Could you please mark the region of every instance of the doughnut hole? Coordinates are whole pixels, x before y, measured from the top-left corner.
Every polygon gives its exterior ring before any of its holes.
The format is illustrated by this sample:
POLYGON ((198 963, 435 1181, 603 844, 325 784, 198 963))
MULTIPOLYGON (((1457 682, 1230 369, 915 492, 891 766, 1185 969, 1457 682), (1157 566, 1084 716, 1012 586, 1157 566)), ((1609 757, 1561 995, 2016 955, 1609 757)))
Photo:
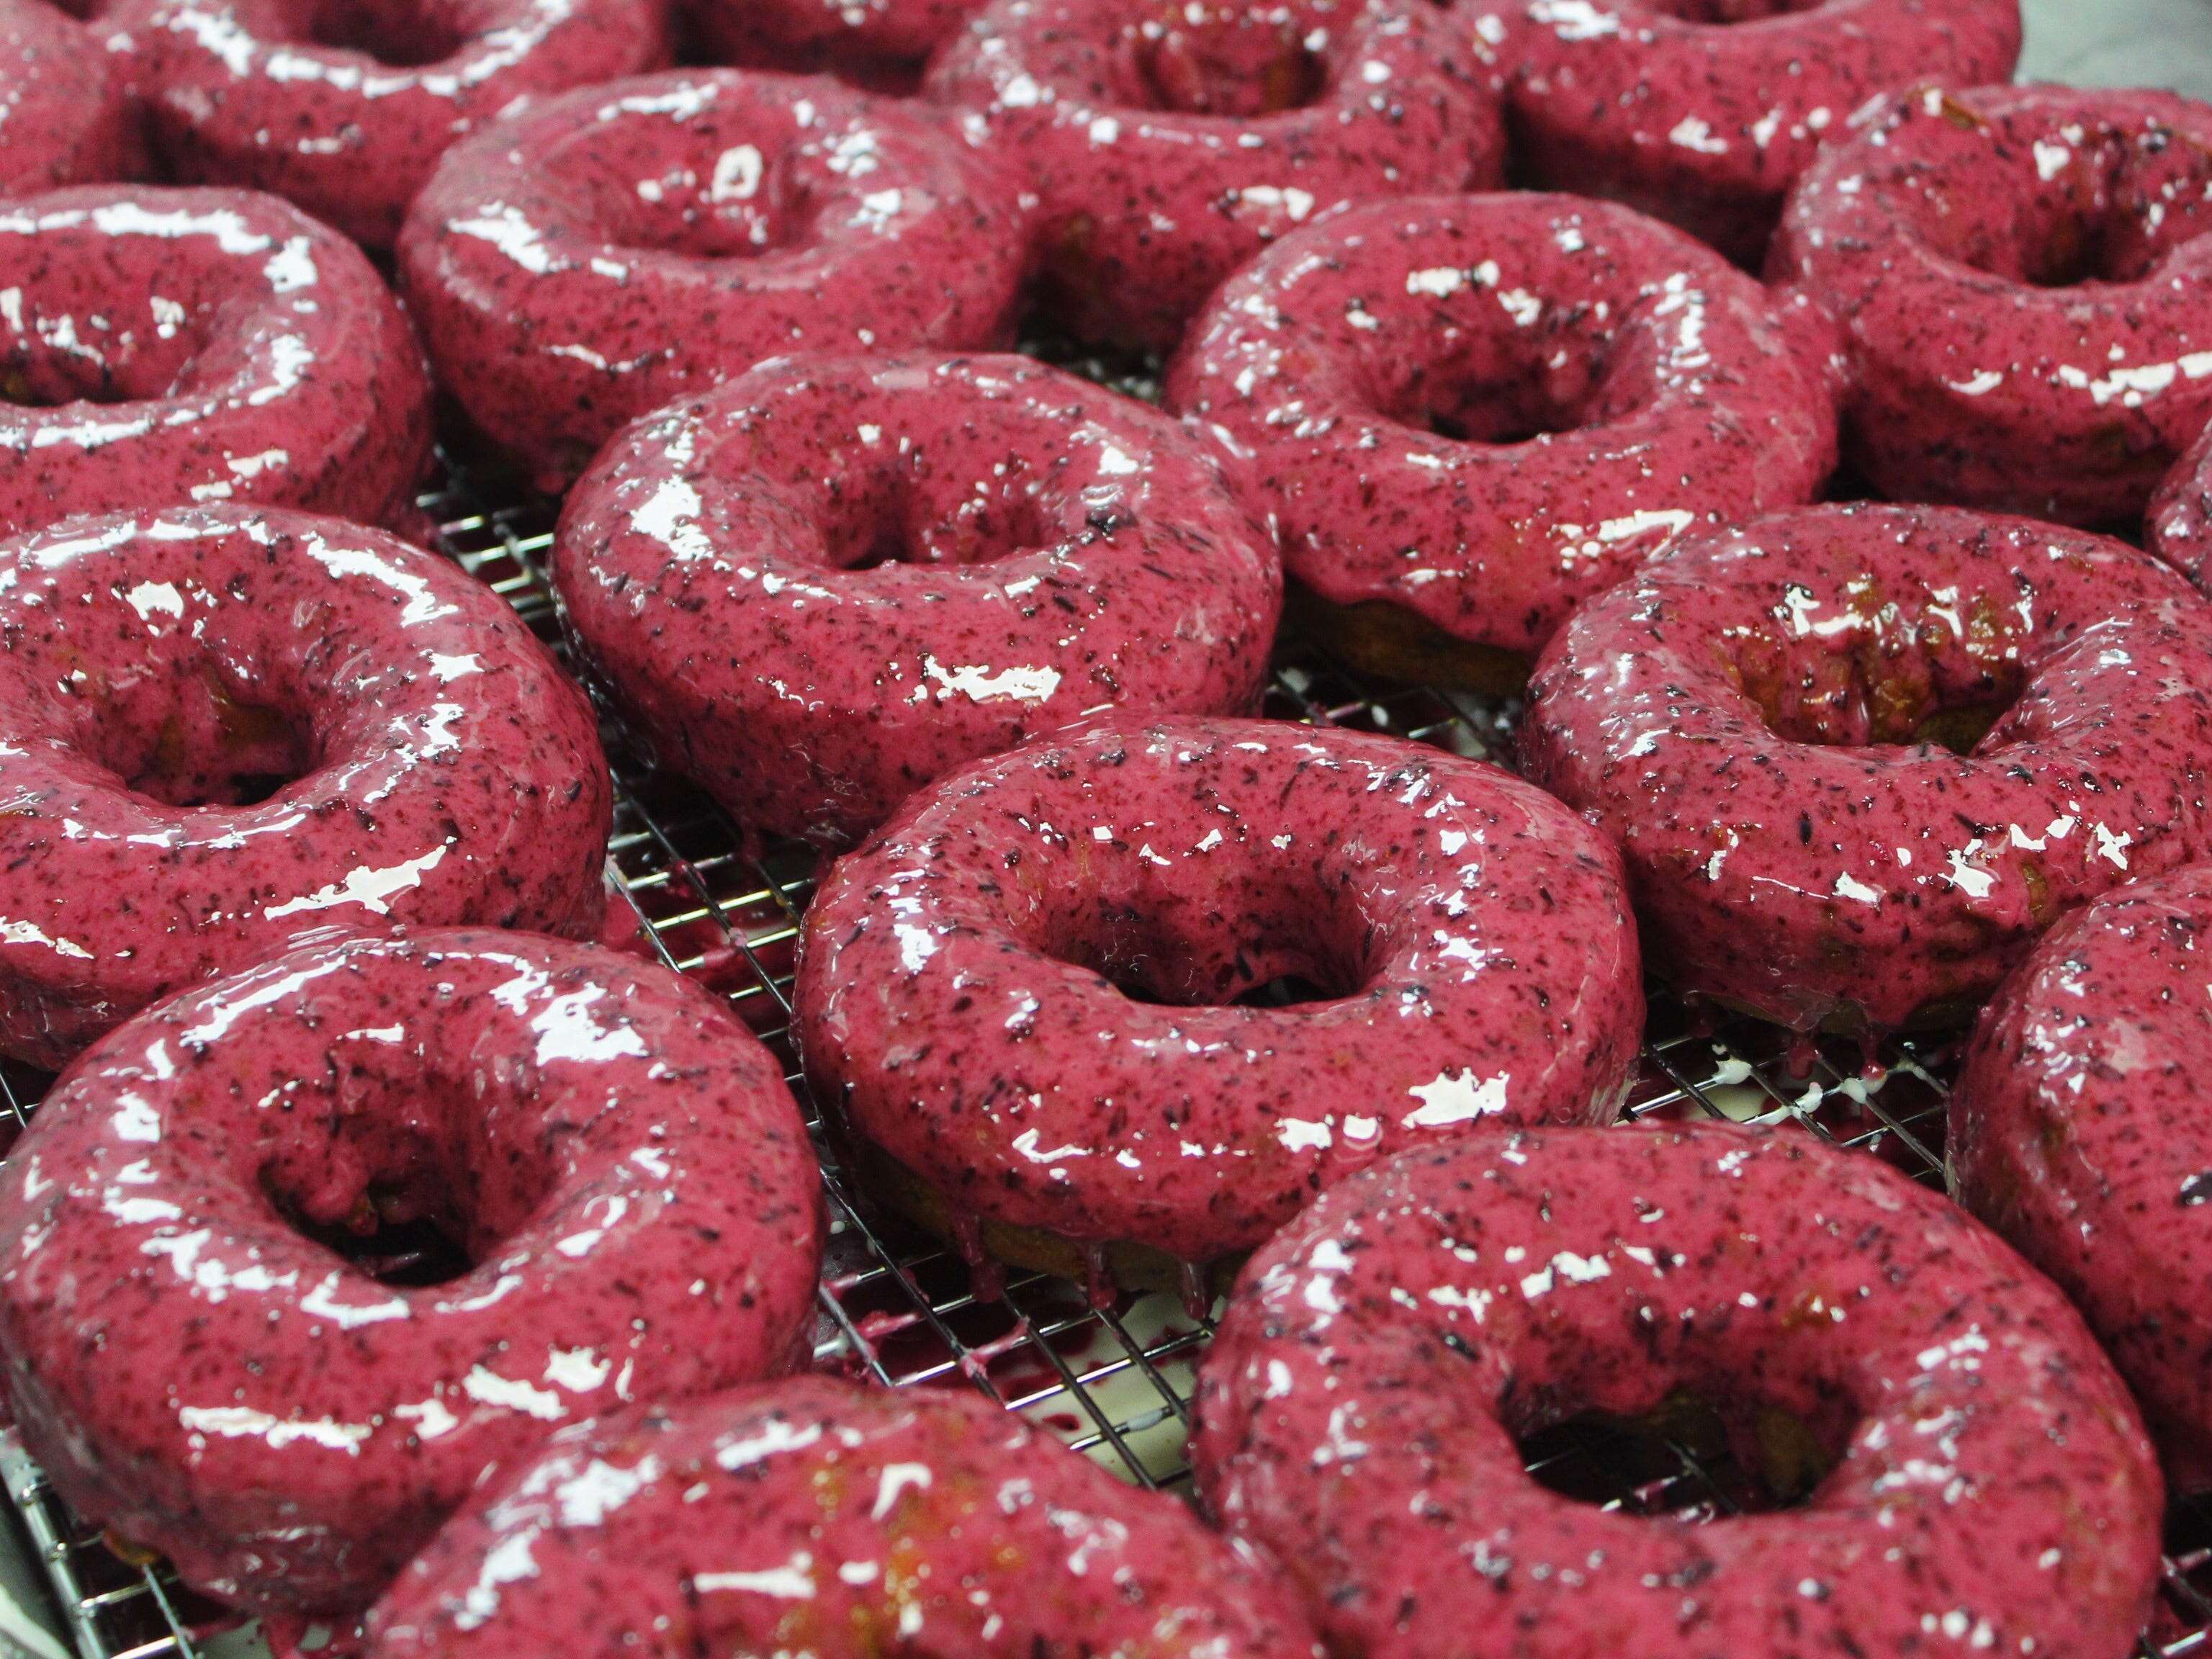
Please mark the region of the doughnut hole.
POLYGON ((418 69, 441 63, 459 53, 466 39, 453 5, 422 0, 313 0, 295 8, 301 40, 316 45, 367 56, 389 69, 418 69))
POLYGON ((790 142, 788 135, 754 130, 740 112, 718 103, 684 125, 684 143, 670 148, 664 118, 638 114, 624 124, 595 124, 550 151, 540 163, 544 177, 578 197, 586 222, 617 246, 690 258, 757 259, 805 247, 814 240, 823 206, 817 173, 823 161, 790 142))
MULTIPOLYGON (((264 802, 317 768, 319 747, 315 733, 246 666, 233 664, 175 635, 164 635, 118 666, 82 672, 62 683, 77 750, 138 794, 172 807, 231 808, 264 802)), ((173 597, 174 591, 149 585, 126 597, 153 609, 173 597)))
POLYGON ((109 405, 168 397, 190 376, 207 344, 197 306, 190 297, 125 297, 101 306, 97 318, 87 314, 62 291, 63 279, 72 273, 56 273, 51 303, 46 303, 36 275, 21 283, 19 304, 0 320, 0 402, 21 407, 52 408, 78 402, 109 405), (56 341, 77 341, 76 349, 66 349, 56 341))
POLYGON ((971 483, 957 473, 923 470, 909 453, 836 481, 829 489, 822 535, 828 561, 837 568, 858 570, 892 564, 967 565, 991 562, 1059 543, 1064 538, 1052 523, 1031 480, 1019 469, 971 483))
POLYGON ((1693 24, 1723 27, 1759 22, 1817 11, 1830 4, 1832 0, 1644 0, 1651 10, 1693 24))
POLYGON ((1476 313, 1473 326, 1400 331, 1361 339, 1366 399, 1379 413, 1401 424, 1457 442, 1498 447, 1518 444, 1616 421, 1650 401, 1654 383, 1650 349, 1641 332, 1615 332, 1593 323, 1583 311, 1550 307, 1531 295, 1520 302, 1543 307, 1534 326, 1515 327, 1486 290, 1478 297, 1498 323, 1476 313))
POLYGON ((1822 1437, 1796 1413, 1756 1399, 1737 1401, 1682 1388, 1650 1411, 1631 1418, 1585 1410, 1517 1434, 1515 1439, 1531 1478, 1548 1491, 1591 1506, 1619 1505, 1619 1512, 1639 1517, 1703 1522, 1727 1514, 1762 1514, 1802 1507, 1840 1458, 1840 1443, 1822 1437))
POLYGON ((1121 102, 1133 108, 1249 119, 1306 107, 1318 100, 1329 83, 1326 27, 1309 5, 1252 6, 1215 0, 1194 4, 1180 0, 1159 0, 1124 26, 1116 59, 1116 89, 1121 102))

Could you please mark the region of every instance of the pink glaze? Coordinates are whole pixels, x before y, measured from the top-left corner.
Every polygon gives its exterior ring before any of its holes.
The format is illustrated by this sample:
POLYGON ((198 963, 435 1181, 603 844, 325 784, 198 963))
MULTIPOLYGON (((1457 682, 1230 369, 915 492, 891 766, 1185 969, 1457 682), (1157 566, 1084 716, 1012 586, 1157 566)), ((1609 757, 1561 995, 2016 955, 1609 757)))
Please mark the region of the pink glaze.
POLYGON ((711 61, 783 70, 831 70, 879 80, 888 77, 910 84, 930 54, 981 3, 981 0, 681 0, 681 7, 711 61))
POLYGON ((1656 965, 1685 987, 1796 1026, 1884 1030, 1978 1002, 2052 921, 2119 884, 2212 855, 2212 605, 2159 562, 2120 544, 2052 526, 1939 507, 1808 508, 1685 544, 1577 613, 1538 665, 1523 739, 1530 775, 1595 819, 1624 849, 1656 965), (1964 755, 1930 739, 1972 741, 1964 755))
POLYGON ((2212 426, 2208 426, 2166 477, 2152 498, 2145 517, 2145 544, 2202 587, 2207 585, 2208 563, 2212 563, 2212 426))
POLYGON ((2157 482, 2212 416, 2212 109, 2164 93, 1997 88, 1948 92, 1926 85, 1898 94, 1864 112, 1799 183, 1774 244, 1769 276, 1796 286, 1840 320, 1853 384, 1846 408, 1846 453, 1883 495, 2024 512, 2075 524, 2133 526, 2157 482))
POLYGON ((1778 1655, 1895 1659, 1954 1652, 2122 1659, 2148 1613, 2160 1566, 2160 1479, 2132 1402, 2071 1307, 1991 1233, 1875 1158, 1828 1147, 1805 1133, 1709 1126, 1487 1134, 1410 1154, 1325 1195, 1248 1264, 1201 1373, 1194 1463, 1207 1504, 1230 1529, 1273 1551, 1301 1581, 1333 1650, 1346 1659, 1522 1659, 1632 1652, 1642 1659, 1778 1655), (1546 1489, 1524 1473, 1515 1438, 1589 1411, 1626 1419, 1663 1409, 1682 1390, 1717 1404, 1754 1468, 1784 1413, 1834 1465, 1798 1508, 1711 1521, 1607 1511, 1546 1489))
POLYGON ((1503 137, 1492 90, 1472 74, 1459 23, 1426 0, 1198 0, 1170 7, 1152 0, 995 0, 933 61, 925 90, 976 114, 995 153, 1024 169, 1041 201, 1041 260, 1053 322, 1082 338, 1165 349, 1219 281, 1263 246, 1339 204, 1371 197, 1491 186, 1501 178, 1503 137))
POLYGON ((848 845, 938 774, 1110 703, 1148 712, 1247 713, 1258 699, 1280 599, 1275 551, 1239 512, 1200 445, 1154 411, 1022 357, 970 358, 782 359, 636 425, 614 444, 570 496, 552 565, 568 627, 586 660, 664 763, 700 782, 745 827, 848 845))
POLYGON ((123 75, 93 31, 46 0, 0 0, 0 198, 66 185, 135 177, 145 164, 138 116, 127 94, 123 75))
POLYGON ((1217 439, 1248 507, 1276 526, 1290 573, 1334 604, 1382 600, 1415 612, 1456 637, 1527 654, 1540 647, 1577 602, 1613 584, 1684 532, 1810 501, 1834 462, 1835 431, 1830 389, 1818 365, 1796 359, 1756 283, 1688 238, 1621 208, 1557 196, 1501 195, 1365 204, 1288 236, 1225 283, 1192 330, 1167 381, 1167 402, 1217 439))
POLYGON ((189 1583, 238 1606, 333 1612, 362 1606, 424 1543, 489 1468, 527 1453, 556 1425, 644 1400, 672 1400, 785 1370, 806 1352, 823 1219, 814 1153, 775 1060, 723 1006, 673 974, 592 947, 524 934, 430 930, 404 939, 325 940, 173 999, 89 1050, 46 1097, 0 1173, 0 1352, 26 1441, 75 1513, 169 1557, 189 1583), (445 1283, 389 1282, 317 1238, 373 1234, 380 1223, 432 1222, 473 1264, 445 1283))
POLYGON ((1256 1245, 1322 1188, 1401 1147, 1463 1134, 1480 1121, 1610 1121, 1632 1077, 1644 1015, 1638 951, 1618 863, 1601 841, 1556 802, 1498 769, 1392 738, 1277 722, 1135 720, 1124 715, 1045 738, 948 777, 836 867, 806 914, 793 1021, 817 1097, 963 1212, 1087 1242, 1141 1242, 1194 1262, 1256 1245), (1286 975, 1308 981, 1321 1000, 1289 1006, 1238 1006, 1235 1000, 1286 975))
POLYGON ((0 264, 10 301, 0 308, 0 535, 19 533, 70 514, 228 501, 301 507, 398 527, 431 458, 431 389, 420 349, 399 307, 358 249, 278 198, 243 191, 139 186, 80 187, 0 204, 0 264))
POLYGON ((601 926, 610 787, 586 703, 505 603, 447 562, 378 532, 307 515, 222 507, 78 520, 0 545, 0 1052, 53 1066, 159 995, 264 957, 303 930, 323 927, 479 923, 590 935, 601 926))
POLYGON ((870 99, 827 79, 684 70, 551 100, 457 147, 416 204, 398 250, 401 274, 443 381, 489 436, 519 453, 549 489, 566 484, 625 422, 783 352, 985 347, 1009 337, 1024 261, 1021 211, 1011 185, 939 116, 915 106, 870 99))

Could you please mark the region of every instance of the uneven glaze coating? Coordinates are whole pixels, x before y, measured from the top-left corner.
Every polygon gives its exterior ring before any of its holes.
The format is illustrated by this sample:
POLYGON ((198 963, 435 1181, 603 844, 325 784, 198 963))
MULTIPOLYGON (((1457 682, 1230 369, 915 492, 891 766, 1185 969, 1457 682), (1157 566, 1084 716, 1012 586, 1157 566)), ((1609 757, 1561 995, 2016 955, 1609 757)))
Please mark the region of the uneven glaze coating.
POLYGON ((601 927, 611 787, 586 702, 505 602, 444 560, 377 532, 303 514, 204 507, 72 520, 0 545, 0 1051, 52 1066, 161 994, 265 956, 302 931, 322 927, 481 923, 592 937, 601 927))
POLYGON ((421 350, 398 305, 356 247, 278 198, 246 191, 95 185, 0 203, 0 526, 15 535, 71 514, 231 501, 303 508, 371 523, 401 526, 431 456, 431 387, 421 350))
POLYGON ((1238 510, 1200 445, 1154 411, 1024 358, 786 358, 637 424, 612 446, 573 492, 556 537, 552 571, 578 650, 665 764, 699 781, 745 827, 848 846, 911 792, 949 769, 1113 703, 1146 712, 1247 713, 1258 699, 1281 597, 1275 550, 1238 510))
POLYGON ((1226 283, 1194 326, 1166 384, 1167 402, 1216 438, 1247 506, 1276 527, 1290 574, 1338 605, 1379 599, 1414 612, 1457 638, 1533 654, 1581 599, 1611 585, 1684 532, 1810 501, 1834 463, 1832 395, 1818 364, 1799 362, 1756 283, 1686 236, 1613 205, 1542 195, 1495 195, 1367 204, 1286 237, 1226 283))
POLYGON ((955 1654, 977 1659, 1320 1659, 1317 1642, 1277 1578, 1205 1528, 1172 1497, 1135 1490, 1006 1412, 963 1389, 875 1390, 817 1376, 743 1389, 663 1408, 651 1407, 558 1433, 534 1461, 491 1485, 401 1578, 372 1616, 368 1659, 687 1659, 697 1654, 805 1653, 826 1659, 869 1659, 885 1651, 955 1654))
POLYGON ((522 456, 549 489, 566 484, 624 422, 784 352, 989 347, 1009 337, 1024 263, 1022 210, 1013 187, 939 114, 912 105, 870 99, 825 78, 688 70, 619 82, 546 102, 455 148, 415 206, 398 251, 401 275, 442 380, 485 433, 522 456))
POLYGON ((283 196, 372 249, 390 247, 409 204, 449 144, 506 111, 514 102, 653 68, 667 60, 669 44, 661 0, 119 0, 108 13, 167 164, 181 180, 250 185, 283 196))
POLYGON ((803 1122, 772 1056, 720 1003, 673 974, 592 946, 515 933, 428 930, 409 938, 319 941, 170 1000, 89 1050, 45 1099, 0 1176, 0 1352, 25 1440, 74 1512, 171 1559, 188 1582, 237 1606, 337 1613, 373 1598, 492 1466, 523 1455, 560 1424, 776 1374, 805 1353, 823 1224, 818 1172, 803 1122), (373 1258, 380 1224, 428 1223, 467 1256, 466 1270, 441 1282, 391 1281, 339 1248, 350 1233, 373 1258))
POLYGON ((1194 1263, 1256 1244, 1323 1187, 1403 1146, 1462 1135, 1480 1121, 1610 1121, 1632 1080, 1644 1016, 1637 945, 1617 860, 1571 812, 1499 769, 1393 738, 1276 722, 1115 718, 1043 739, 946 778, 835 869, 806 915, 793 1006, 804 1062, 821 1101, 963 1212, 1086 1242, 1141 1242, 1194 1263), (1305 982, 1313 1000, 1282 1007, 1237 1001, 1285 976, 1305 982))
POLYGON ((1474 76, 1458 22, 1425 0, 1199 0, 1182 7, 1147 0, 995 0, 933 60, 925 90, 981 118, 990 149, 1025 173, 1040 202, 1039 246, 1046 304, 1055 325, 1083 338, 1165 350, 1218 283, 1264 246, 1338 204, 1376 196, 1490 187, 1502 178, 1503 134, 1492 85, 1474 76))
POLYGON ((1522 739, 1530 776, 1595 820, 1624 850, 1656 966, 1687 989, 1798 1027, 1881 1031, 1965 1012, 2058 916, 2122 883, 2212 857, 2212 605, 2163 564, 2121 544, 2045 525, 1940 507, 1808 508, 1685 544, 1577 613, 1539 663, 1522 739))
POLYGON ((2212 563, 2212 424, 2208 426, 2163 481, 2147 509, 2144 529, 2145 544, 2202 587, 2206 586, 2208 565, 2212 563))
POLYGON ((135 177, 145 164, 138 116, 125 90, 123 75, 93 31, 46 0, 0 0, 0 198, 31 193, 67 185, 135 177))
POLYGON ((2212 416, 2212 109, 2165 93, 2035 87, 1950 91, 1923 86, 1897 94, 1864 112, 1800 181, 1774 242, 1769 277, 1796 287, 1839 320, 1850 368, 1844 451, 1879 491, 1894 499, 1955 501, 2094 526, 2134 526, 2155 485, 2212 416))
POLYGON ((1940 74, 1959 86, 2008 80, 2022 46, 2019 0, 1477 0, 1468 12, 1479 55, 1504 75, 1516 172, 1545 187, 1615 199, 1673 222, 1754 269, 1765 251, 1786 191, 1817 153, 1873 95, 1918 76, 1940 74))
POLYGON ((1225 1527, 1273 1550, 1302 1583, 1332 1649, 1346 1659, 1534 1659, 1622 1652, 1649 1659, 1777 1655, 1893 1659, 1951 1652, 2121 1659, 2148 1613, 2160 1566, 2160 1478, 2132 1402, 2073 1310, 1993 1234, 1872 1157, 1837 1150, 1795 1128, 1765 1133, 1719 1125, 1486 1134, 1407 1155, 1324 1196, 1248 1265, 1201 1371, 1194 1462, 1202 1495, 1225 1527), (1709 1521, 1609 1512, 1545 1488, 1524 1473, 1515 1438, 1589 1411, 1626 1419, 1660 1411, 1686 1391, 1720 1408, 1751 1468, 1825 1476, 1796 1509, 1709 1521))
POLYGON ((913 81, 925 61, 981 3, 982 0, 680 0, 691 27, 711 61, 789 71, 838 70, 872 80, 913 81))

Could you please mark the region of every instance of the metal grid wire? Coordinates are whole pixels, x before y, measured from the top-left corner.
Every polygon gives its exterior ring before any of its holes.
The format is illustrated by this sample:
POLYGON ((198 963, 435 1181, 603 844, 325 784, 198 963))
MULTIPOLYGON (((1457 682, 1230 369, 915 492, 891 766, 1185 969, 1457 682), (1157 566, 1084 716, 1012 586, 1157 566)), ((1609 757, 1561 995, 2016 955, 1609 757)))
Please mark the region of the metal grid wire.
MULTIPOLYGON (((963 1263, 942 1243, 873 1206, 854 1190, 823 1142, 833 1231, 819 1294, 816 1363, 885 1385, 972 1388, 1039 1424, 1133 1483, 1171 1489, 1186 1481, 1185 1442, 1194 1365, 1212 1328, 1170 1292, 1123 1297, 1099 1308, 1079 1285, 1010 1269, 1002 1300, 976 1297, 963 1263)), ((753 854, 726 818, 698 793, 649 770, 619 730, 607 732, 617 799, 609 868, 637 914, 642 942, 663 960, 722 995, 781 1059, 803 1103, 787 1033, 796 930, 814 880, 814 855, 790 844, 753 854)), ((1871 1054, 1743 1020, 1710 1021, 1656 990, 1632 1117, 1790 1124, 1894 1164, 1940 1190, 1950 1040, 1903 1039, 1871 1054)), ((210 1659, 244 1639, 234 1617, 183 1590, 159 1564, 128 1558, 68 1515, 36 1470, 0 1436, 0 1474, 82 1659, 210 1659)), ((1743 1512, 1762 1502, 1758 1479, 1730 1462, 1723 1443, 1679 1424, 1664 1430, 1577 1421, 1545 1431, 1528 1444, 1529 1470, 1550 1486, 1628 1513, 1700 1517, 1743 1512)), ((1382 732, 1480 758, 1506 759, 1516 708, 1469 696, 1364 682, 1308 647, 1289 645, 1274 666, 1267 712, 1280 718, 1382 732)), ((558 648, 543 559, 551 540, 551 507, 498 482, 453 468, 422 501, 449 555, 500 593, 558 648)), ((2212 1627, 2212 1503, 2190 1503, 2172 1516, 2161 1605, 2138 1659, 2179 1659, 2204 1647, 2212 1627)), ((42 1079, 0 1066, 0 1150, 29 1115, 42 1079)))

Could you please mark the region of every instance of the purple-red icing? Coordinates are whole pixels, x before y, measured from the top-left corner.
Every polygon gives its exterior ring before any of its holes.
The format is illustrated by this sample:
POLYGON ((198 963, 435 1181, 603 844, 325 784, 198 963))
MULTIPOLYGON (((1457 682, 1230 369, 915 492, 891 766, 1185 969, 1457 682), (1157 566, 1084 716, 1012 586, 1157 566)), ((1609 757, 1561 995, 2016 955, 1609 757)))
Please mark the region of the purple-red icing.
POLYGON ((1540 647, 1574 607, 1686 532, 1812 500, 1834 462, 1832 394, 1820 365, 1796 357, 1757 283, 1686 236, 1613 204, 1542 195, 1498 195, 1369 203, 1287 236, 1228 281, 1194 325, 1166 384, 1167 403, 1213 436, 1249 507, 1276 528, 1289 573, 1334 604, 1384 599, 1459 637, 1528 654, 1540 647))
POLYGON ((1678 225, 1748 266, 1758 266, 1790 184, 1870 96, 1917 76, 1940 74, 1961 85, 2000 82, 2010 77, 2022 45, 2019 0, 1477 0, 1467 13, 1479 57, 1504 76, 1515 169, 1532 182, 1578 194, 1612 198, 1678 225))
POLYGON ((138 114, 128 95, 121 71, 94 33, 58 7, 39 0, 0 0, 0 198, 68 185, 134 177, 145 164, 138 114))
POLYGON ((686 70, 629 80, 544 102, 456 147, 417 201, 398 250, 401 275, 442 380, 489 435, 520 453, 549 488, 566 484, 624 422, 786 351, 888 352, 920 346, 957 349, 1001 344, 1010 337, 1024 263, 1023 213, 1017 193, 939 112, 866 97, 827 78, 686 70))
POLYGON ((1201 1370, 1194 1463, 1207 1506, 1232 1531, 1271 1549, 1303 1584, 1333 1650, 1348 1659, 1633 1654, 1650 1659, 1790 1654, 1895 1659, 1948 1652, 2122 1659, 2148 1613, 2158 1573, 2161 1481, 2132 1402, 2074 1310, 1992 1233, 1875 1158, 1832 1148, 1794 1128, 1765 1133, 1719 1125, 1486 1134, 1410 1154, 1325 1194, 1248 1265, 1201 1370), (1663 1409, 1684 1390, 1717 1406, 1753 1468, 1834 1462, 1798 1508, 1711 1521, 1611 1512, 1546 1488, 1524 1472, 1515 1439, 1588 1411, 1626 1419, 1663 1409))
POLYGON ((431 458, 431 387, 421 350, 398 305, 357 247, 278 198, 238 191, 91 185, 0 203, 0 535, 20 533, 70 514, 230 501, 298 507, 398 528, 431 458))
POLYGON ((1879 491, 1895 499, 1954 501, 2093 526, 2135 526, 2154 487, 2212 414, 2212 107, 2164 93, 2034 87, 1950 90, 1921 85, 1867 109, 1799 181, 1774 242, 1768 272, 1834 314, 1842 329, 1851 385, 1846 405, 1845 453, 1879 491))
POLYGON ((0 545, 0 1052, 53 1066, 159 995, 264 956, 312 927, 475 923, 590 936, 601 926, 611 787, 586 702, 507 604, 447 562, 379 532, 311 515, 230 508, 183 509, 71 520, 0 545))
POLYGON ((1239 511, 1200 444, 1155 411, 1022 357, 984 356, 782 359, 635 425, 612 446, 573 491, 554 545, 553 574, 578 651, 664 763, 697 781, 744 825, 844 846, 873 826, 906 795, 946 769, 1112 703, 1144 712, 1248 713, 1259 696, 1280 600, 1275 550, 1239 511))
POLYGON ((249 185, 283 195, 370 248, 389 248, 411 200, 450 143, 499 115, 515 101, 653 68, 667 60, 669 43, 661 0, 118 0, 107 15, 167 166, 182 180, 249 185))
POLYGON ((2206 584, 2208 563, 2212 563, 2212 425, 2208 426, 2168 474, 2153 496, 2145 517, 2145 541, 2151 550, 2203 587, 2206 584))
POLYGON ((2056 918, 2121 883, 2212 857, 2212 605, 2164 564, 2122 544, 2054 526, 1948 508, 1869 507, 1805 508, 1684 544, 1577 613, 1538 665, 1522 741, 1531 776, 1594 818, 1624 849, 1655 965, 1688 988, 1791 1024, 1884 1030, 1978 1002, 2056 918))
POLYGON ((815 1156, 775 1060, 721 1004, 672 973, 590 946, 525 934, 430 930, 404 939, 353 939, 306 946, 166 1002, 89 1050, 47 1096, 0 1174, 0 1352, 26 1441, 75 1513, 171 1559, 187 1582, 238 1606, 342 1613, 373 1598, 492 1466, 517 1457, 562 1423, 772 1375, 802 1358, 811 1331, 823 1212, 815 1156), (384 1279, 325 1240, 377 1234, 380 1223, 434 1224, 468 1260, 459 1276, 429 1284, 384 1279))
POLYGON ((1339 204, 1372 197, 1491 186, 1501 179, 1504 139, 1493 89, 1473 75, 1460 24, 1426 0, 998 0, 975 16, 933 62, 924 86, 930 96, 969 110, 995 153, 1025 173, 1040 201, 1039 260, 1053 321, 1082 338, 1166 349, 1218 283, 1266 245, 1339 204))
POLYGON ((1632 1077, 1644 1016, 1638 950, 1619 863, 1602 841, 1555 801, 1499 769, 1394 738, 1279 722, 1119 718, 1046 738, 945 779, 834 870, 806 914, 793 1023, 817 1096, 851 1127, 944 1194, 952 1209, 1082 1241, 1145 1243, 1194 1262, 1255 1246, 1322 1188, 1401 1147, 1463 1134, 1481 1121, 1610 1121, 1632 1077), (1315 1000, 1284 1007, 1236 1001, 1285 976, 1305 981, 1315 1000))
POLYGON ((679 0, 681 9, 707 54, 714 62, 787 70, 829 70, 911 85, 923 63, 981 3, 982 0, 679 0))

